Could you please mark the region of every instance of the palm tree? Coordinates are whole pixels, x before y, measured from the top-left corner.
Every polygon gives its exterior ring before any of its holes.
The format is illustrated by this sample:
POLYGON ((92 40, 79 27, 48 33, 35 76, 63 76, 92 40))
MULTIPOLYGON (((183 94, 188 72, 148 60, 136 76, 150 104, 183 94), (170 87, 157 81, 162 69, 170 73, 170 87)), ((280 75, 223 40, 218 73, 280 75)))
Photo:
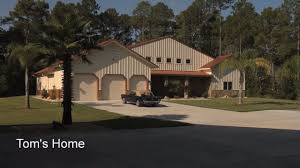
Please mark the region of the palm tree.
POLYGON ((30 109, 30 106, 29 85, 30 71, 34 64, 38 62, 38 59, 42 58, 40 57, 48 53, 48 51, 44 48, 37 44, 31 43, 29 43, 25 45, 16 44, 18 45, 12 44, 8 47, 9 49, 10 56, 10 60, 17 60, 20 64, 25 70, 25 105, 27 109, 30 109))
POLYGON ((62 101, 63 109, 63 113, 62 124, 67 125, 72 124, 72 65, 72 60, 75 56, 85 62, 89 62, 86 57, 90 49, 97 48, 96 45, 97 34, 95 29, 92 28, 90 20, 89 22, 83 17, 78 15, 76 12, 68 10, 68 12, 61 14, 57 14, 53 13, 48 23, 48 30, 47 30, 49 42, 49 47, 53 53, 53 57, 58 61, 63 61, 63 103, 62 101))
POLYGON ((258 67, 260 67, 264 68, 270 73, 271 66, 270 65, 269 61, 263 58, 257 58, 256 56, 258 55, 256 51, 252 49, 247 49, 249 50, 245 50, 240 54, 239 52, 234 54, 228 59, 224 61, 221 65, 222 72, 225 69, 236 69, 238 70, 240 74, 239 83, 238 102, 239 105, 243 104, 243 96, 244 98, 243 92, 243 88, 245 80, 245 75, 246 71, 248 68, 255 69, 258 67))

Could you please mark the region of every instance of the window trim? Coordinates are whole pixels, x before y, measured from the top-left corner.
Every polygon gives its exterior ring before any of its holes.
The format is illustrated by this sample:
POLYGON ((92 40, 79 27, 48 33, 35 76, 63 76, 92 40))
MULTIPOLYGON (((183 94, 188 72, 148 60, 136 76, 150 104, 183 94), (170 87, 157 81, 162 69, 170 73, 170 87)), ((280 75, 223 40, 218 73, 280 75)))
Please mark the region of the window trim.
POLYGON ((152 62, 152 57, 148 56, 147 55, 146 60, 152 62), (147 59, 150 58, 150 60, 147 59))
POLYGON ((156 62, 157 63, 162 63, 162 57, 156 57, 156 62), (160 62, 157 61, 159 58, 160 60, 160 62))
POLYGON ((166 63, 171 64, 172 62, 172 58, 166 58, 166 63), (168 62, 168 59, 170 59, 170 62, 168 62))
POLYGON ((185 63, 189 65, 191 64, 191 59, 187 58, 186 60, 185 58, 185 63), (189 60, 189 63, 186 62, 189 60))
POLYGON ((231 81, 224 81, 223 84, 223 90, 228 91, 234 90, 233 89, 233 82, 231 81), (229 86, 231 86, 230 90, 229 87, 229 86), (232 85, 229 85, 230 84, 232 85), (226 86, 226 87, 225 88, 225 86, 226 86))

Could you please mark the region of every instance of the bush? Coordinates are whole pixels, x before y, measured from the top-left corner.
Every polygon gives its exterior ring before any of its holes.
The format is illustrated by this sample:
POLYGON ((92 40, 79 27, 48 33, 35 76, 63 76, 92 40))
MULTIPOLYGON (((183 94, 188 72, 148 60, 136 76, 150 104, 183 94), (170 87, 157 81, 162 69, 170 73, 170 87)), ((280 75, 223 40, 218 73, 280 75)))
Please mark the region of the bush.
POLYGON ((293 100, 297 99, 297 89, 295 84, 295 80, 294 80, 291 78, 283 78, 280 83, 279 89, 279 94, 280 98, 293 100))
POLYGON ((46 89, 43 89, 41 94, 43 99, 44 97, 45 99, 49 97, 49 95, 46 89))

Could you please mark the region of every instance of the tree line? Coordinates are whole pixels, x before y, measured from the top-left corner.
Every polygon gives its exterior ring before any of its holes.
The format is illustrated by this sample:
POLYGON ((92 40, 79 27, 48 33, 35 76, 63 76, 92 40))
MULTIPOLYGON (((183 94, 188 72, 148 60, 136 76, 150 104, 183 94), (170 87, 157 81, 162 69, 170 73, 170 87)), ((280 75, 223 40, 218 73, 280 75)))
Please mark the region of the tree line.
MULTIPOLYGON (((114 38, 126 45, 165 36, 172 36, 182 42, 204 53, 215 57, 222 55, 236 53, 244 58, 264 58, 270 62, 270 68, 245 68, 246 90, 248 96, 269 96, 283 98, 295 99, 299 93, 299 81, 300 11, 300 2, 296 0, 284 0, 281 6, 276 8, 268 7, 263 9, 261 13, 256 12, 254 5, 249 0, 195 0, 187 9, 176 15, 172 9, 162 2, 152 4, 147 1, 140 1, 130 15, 120 14, 114 7, 101 12, 101 5, 94 0, 83 0, 79 3, 69 3, 57 2, 52 9, 46 1, 26 0, 19 0, 8 16, 1 17, 1 24, 8 28, 0 28, 0 96, 6 96, 23 95, 26 91, 23 84, 27 76, 30 84, 27 90, 33 95, 35 91, 35 84, 34 79, 30 77, 32 73, 43 67, 47 66, 58 60, 67 59, 65 55, 81 55, 84 61, 85 50, 91 47, 98 40, 114 38), (232 13, 225 17, 222 13, 230 8, 232 13), (35 53, 26 55, 26 49, 35 53), (26 70, 28 75, 24 75, 26 70)), ((239 59, 240 62, 246 62, 246 59, 239 59)))

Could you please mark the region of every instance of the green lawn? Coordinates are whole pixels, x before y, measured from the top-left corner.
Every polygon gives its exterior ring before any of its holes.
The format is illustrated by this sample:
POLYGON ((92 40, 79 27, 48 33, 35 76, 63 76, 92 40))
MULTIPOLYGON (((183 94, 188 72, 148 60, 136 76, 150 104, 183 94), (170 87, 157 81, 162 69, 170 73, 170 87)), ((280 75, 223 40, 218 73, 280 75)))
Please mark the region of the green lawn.
MULTIPOLYGON (((31 103, 32 109, 28 110, 24 108, 24 97, 12 97, 8 98, 0 98, 0 126, 25 125, 37 125, 50 124, 54 121, 61 121, 62 115, 62 108, 60 103, 53 103, 31 98, 31 103)), ((129 117, 107 111, 94 109, 83 105, 75 104, 73 108, 73 121, 78 124, 73 125, 82 125, 86 126, 88 125, 109 127, 115 129, 129 129, 150 128, 163 127, 180 126, 189 125, 184 123, 179 122, 156 120, 158 119, 149 119, 143 118, 129 117)))
POLYGON ((216 99, 198 100, 170 100, 170 102, 182 104, 195 106, 208 108, 219 109, 235 111, 240 112, 247 112, 254 111, 269 110, 290 109, 300 109, 300 101, 284 100, 280 99, 258 98, 245 98, 244 101, 245 101, 243 105, 237 105, 237 98, 214 98, 216 99))

